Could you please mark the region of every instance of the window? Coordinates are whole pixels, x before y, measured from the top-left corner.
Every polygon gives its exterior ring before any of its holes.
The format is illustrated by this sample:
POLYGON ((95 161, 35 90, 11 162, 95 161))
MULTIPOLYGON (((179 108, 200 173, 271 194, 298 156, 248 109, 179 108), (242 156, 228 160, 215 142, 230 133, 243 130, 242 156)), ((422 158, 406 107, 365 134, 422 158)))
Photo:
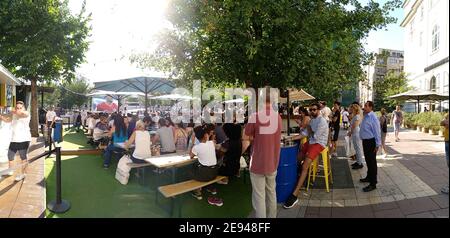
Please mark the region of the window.
POLYGON ((389 64, 396 64, 397 62, 397 60, 393 58, 390 58, 389 60, 389 64))
POLYGON ((436 91, 436 78, 437 77, 433 76, 430 81, 430 91, 436 91))
POLYGON ((415 26, 414 21, 414 19, 412 19, 410 25, 410 40, 413 41, 414 33, 414 24, 415 26))
POLYGON ((440 38, 439 40, 440 35, 439 30, 440 30, 438 25, 436 25, 433 27, 432 34, 432 53, 437 52, 435 51, 439 50, 439 42, 440 38))
POLYGON ((424 5, 422 2, 420 10, 420 20, 422 21, 424 17, 424 5))
POLYGON ((448 92, 449 94, 449 81, 448 74, 446 71, 444 74, 444 80, 443 93, 447 94, 448 92))
POLYGON ((422 46, 423 42, 423 32, 420 32, 419 37, 419 46, 422 46))

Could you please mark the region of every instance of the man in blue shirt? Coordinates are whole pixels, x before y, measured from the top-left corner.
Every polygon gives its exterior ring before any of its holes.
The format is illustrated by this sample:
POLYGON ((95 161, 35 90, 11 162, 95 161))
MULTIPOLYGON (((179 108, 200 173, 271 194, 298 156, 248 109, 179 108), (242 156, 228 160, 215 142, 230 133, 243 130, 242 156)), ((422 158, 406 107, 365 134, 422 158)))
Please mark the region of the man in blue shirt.
POLYGON ((366 178, 360 179, 361 182, 369 182, 368 186, 363 188, 363 192, 369 192, 376 189, 377 179, 377 167, 376 156, 378 149, 381 145, 381 135, 380 124, 378 119, 376 115, 373 111, 374 105, 372 101, 367 101, 364 105, 364 116, 362 121, 360 125, 360 137, 363 142, 363 146, 364 154, 367 165, 368 170, 366 178))

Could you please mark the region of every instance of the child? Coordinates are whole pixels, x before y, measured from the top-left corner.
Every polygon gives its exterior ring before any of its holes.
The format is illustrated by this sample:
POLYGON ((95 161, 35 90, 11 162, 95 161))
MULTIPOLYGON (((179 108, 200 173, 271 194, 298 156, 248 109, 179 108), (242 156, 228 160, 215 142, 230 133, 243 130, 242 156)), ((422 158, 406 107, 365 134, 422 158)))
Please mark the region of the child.
MULTIPOLYGON (((193 179, 199 181, 204 182, 209 181, 215 179, 218 173, 218 169, 216 156, 215 149, 215 143, 210 140, 210 137, 206 130, 206 127, 198 126, 194 128, 195 137, 199 140, 198 144, 193 146, 190 152, 191 159, 195 156, 199 157, 198 158, 198 162, 194 164, 193 173, 193 179)), ((220 206, 224 205, 222 199, 215 197, 208 197, 208 203, 212 205, 220 206)), ((192 195, 199 200, 203 199, 202 198, 201 188, 194 191, 192 195)), ((205 189, 209 192, 214 195, 217 193, 216 189, 210 186, 205 189)))

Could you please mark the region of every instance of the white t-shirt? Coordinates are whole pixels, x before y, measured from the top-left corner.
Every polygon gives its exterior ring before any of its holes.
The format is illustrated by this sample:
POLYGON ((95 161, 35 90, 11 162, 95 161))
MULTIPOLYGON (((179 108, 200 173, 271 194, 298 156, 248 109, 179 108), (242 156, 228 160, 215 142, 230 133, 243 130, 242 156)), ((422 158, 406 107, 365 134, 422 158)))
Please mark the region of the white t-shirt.
POLYGON ((150 158, 151 156, 151 140, 150 133, 146 131, 137 131, 139 130, 135 131, 136 135, 135 140, 135 149, 133 154, 133 158, 134 157, 138 159, 143 159, 150 158))
POLYGON ((157 130, 157 134, 159 135, 161 144, 161 152, 174 152, 176 151, 174 135, 173 136, 173 131, 172 127, 168 127, 164 126, 157 130))
POLYGON ((57 115, 55 111, 48 111, 46 114, 46 118, 47 122, 52 122, 54 118, 54 117, 58 116, 57 115))
POLYGON ((327 107, 324 107, 321 111, 322 116, 327 120, 328 123, 330 120, 330 116, 332 112, 330 108, 326 106, 327 107))
POLYGON ((197 156, 200 163, 205 166, 213 166, 217 164, 217 162, 215 150, 215 146, 213 141, 208 141, 205 143, 201 143, 194 145, 192 149, 192 153, 197 156))
POLYGON ((24 117, 26 118, 20 118, 16 115, 13 115, 13 119, 11 124, 12 132, 12 138, 11 142, 26 142, 31 141, 31 134, 29 125, 30 121, 30 116, 24 117))
POLYGON ((348 122, 349 121, 348 117, 349 115, 348 111, 344 111, 342 114, 343 119, 342 117, 343 122, 348 122))

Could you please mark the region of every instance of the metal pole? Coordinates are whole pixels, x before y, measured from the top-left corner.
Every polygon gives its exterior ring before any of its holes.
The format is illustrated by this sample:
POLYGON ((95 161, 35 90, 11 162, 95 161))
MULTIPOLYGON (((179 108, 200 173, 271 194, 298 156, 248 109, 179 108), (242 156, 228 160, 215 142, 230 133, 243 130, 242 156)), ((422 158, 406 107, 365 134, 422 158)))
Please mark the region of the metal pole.
POLYGON ((43 110, 44 106, 44 92, 42 88, 41 95, 41 107, 43 110))
POLYGON ((145 80, 145 110, 148 114, 148 82, 146 77, 145 80))
POLYGON ((61 149, 59 145, 59 143, 58 142, 55 151, 56 149, 56 202, 57 204, 61 204, 62 200, 61 195, 61 149))
POLYGON ((420 99, 417 100, 418 104, 418 113, 420 113, 420 99))
POLYGON ((289 95, 289 89, 287 89, 287 135, 290 136, 290 105, 289 98, 290 100, 289 95))
POLYGON ((61 147, 59 143, 56 143, 56 150, 55 148, 56 156, 56 199, 55 201, 51 201, 47 206, 50 211, 54 213, 64 213, 70 209, 70 204, 67 200, 62 200, 62 194, 61 196, 62 191, 61 186, 61 147))

